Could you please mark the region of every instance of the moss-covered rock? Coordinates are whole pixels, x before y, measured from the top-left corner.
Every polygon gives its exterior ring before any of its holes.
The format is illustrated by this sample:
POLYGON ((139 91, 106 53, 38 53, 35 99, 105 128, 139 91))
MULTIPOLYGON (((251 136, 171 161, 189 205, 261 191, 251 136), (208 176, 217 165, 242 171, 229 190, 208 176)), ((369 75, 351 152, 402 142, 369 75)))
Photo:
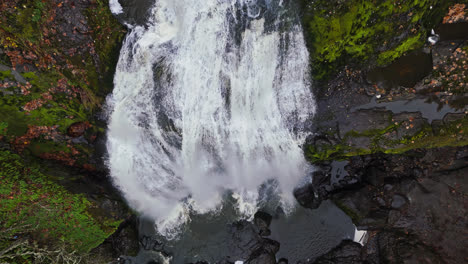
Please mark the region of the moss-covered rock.
MULTIPOLYGON (((344 160, 350 157, 354 156, 371 154, 381 152, 389 154, 401 154, 413 149, 445 147, 450 146, 454 147, 468 145, 468 117, 465 113, 455 114, 449 114, 442 120, 435 120, 431 124, 421 117, 420 113, 404 113, 395 115, 393 113, 390 120, 383 127, 373 128, 369 125, 370 129, 354 130, 356 127, 350 127, 340 133, 344 134, 342 138, 329 135, 336 141, 317 141, 306 146, 305 155, 310 162, 318 162, 330 160, 344 160)), ((374 116, 379 111, 371 110, 374 116)), ((366 121, 371 120, 366 117, 366 121)))
POLYGON ((339 0, 303 0, 303 24, 312 60, 312 68, 316 79, 324 79, 328 77, 341 66, 354 63, 361 66, 386 65, 407 52, 423 46, 427 36, 433 26, 441 21, 451 1, 425 0, 396 1, 390 0, 367 1, 359 0, 343 1, 339 0))
POLYGON ((0 151, 0 212, 0 260, 10 263, 57 263, 62 261, 60 254, 65 258, 74 258, 78 259, 84 254, 96 247, 115 231, 122 220, 107 216, 98 215, 93 213, 97 205, 79 194, 72 194, 56 183, 48 176, 44 174, 35 166, 26 165, 20 156, 7 151, 0 151))

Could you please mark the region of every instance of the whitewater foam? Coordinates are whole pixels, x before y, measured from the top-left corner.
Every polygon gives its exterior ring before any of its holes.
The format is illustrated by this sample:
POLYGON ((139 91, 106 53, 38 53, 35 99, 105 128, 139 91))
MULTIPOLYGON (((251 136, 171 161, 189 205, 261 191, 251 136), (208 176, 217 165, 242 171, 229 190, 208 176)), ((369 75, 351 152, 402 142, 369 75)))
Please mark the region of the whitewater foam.
POLYGON ((121 14, 123 13, 123 9, 118 0, 110 0, 109 2, 109 6, 112 13, 116 15, 121 14))
POLYGON ((268 182, 274 182, 283 207, 288 208, 294 205, 293 189, 312 169, 304 159, 301 146, 307 133, 307 124, 314 112, 315 104, 311 93, 308 72, 308 55, 300 25, 286 13, 288 7, 282 1, 268 0, 157 0, 152 10, 148 25, 132 27, 123 44, 114 80, 115 88, 107 103, 110 110, 107 147, 109 154, 108 165, 115 183, 122 191, 132 207, 155 220, 159 232, 170 238, 179 232, 183 223, 189 221, 191 213, 205 213, 219 209, 226 191, 231 191, 238 202, 239 215, 249 217, 256 211, 259 200, 259 187, 268 182))

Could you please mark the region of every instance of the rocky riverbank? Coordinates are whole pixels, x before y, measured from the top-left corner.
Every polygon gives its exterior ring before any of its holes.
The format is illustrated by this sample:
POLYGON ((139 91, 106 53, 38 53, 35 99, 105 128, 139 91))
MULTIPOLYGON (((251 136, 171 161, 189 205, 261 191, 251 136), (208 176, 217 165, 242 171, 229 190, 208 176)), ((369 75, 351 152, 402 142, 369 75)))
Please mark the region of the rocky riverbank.
POLYGON ((316 178, 320 183, 317 191, 324 197, 331 199, 351 217, 358 228, 369 231, 365 247, 353 242, 345 242, 328 254, 318 259, 316 263, 458 263, 464 262, 466 243, 461 235, 465 229, 467 176, 468 170, 468 149, 464 147, 447 147, 445 148, 419 149, 408 152, 403 155, 393 155, 381 154, 352 157, 342 172, 332 176, 331 171, 316 178))
POLYGON ((464 251, 467 245, 461 235, 465 226, 466 211, 467 139, 467 45, 468 33, 465 28, 466 4, 453 5, 439 26, 435 26, 438 42, 432 44, 428 42, 422 47, 404 55, 386 66, 355 70, 351 65, 345 66, 333 79, 318 86, 318 114, 314 121, 316 135, 311 138, 305 151, 307 157, 320 168, 314 175, 313 184, 296 191, 296 196, 301 204, 310 208, 316 208, 321 200, 330 199, 351 217, 359 229, 368 231, 367 242, 363 245, 350 241, 345 241, 329 253, 317 259, 312 263, 460 263, 466 261, 464 251))

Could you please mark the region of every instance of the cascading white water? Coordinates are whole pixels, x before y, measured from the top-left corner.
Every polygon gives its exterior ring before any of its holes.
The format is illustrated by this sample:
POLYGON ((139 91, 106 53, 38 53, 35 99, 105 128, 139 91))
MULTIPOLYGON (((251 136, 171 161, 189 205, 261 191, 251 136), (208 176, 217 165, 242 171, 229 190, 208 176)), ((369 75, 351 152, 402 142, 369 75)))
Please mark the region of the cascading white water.
POLYGON ((238 201, 241 215, 252 215, 259 200, 259 188, 267 182, 276 188, 284 207, 292 206, 294 200, 292 194, 294 188, 307 174, 310 168, 304 159, 301 147, 305 134, 305 124, 314 112, 314 103, 308 80, 308 55, 300 26, 290 16, 280 0, 156 0, 147 26, 133 26, 123 45, 114 81, 116 87, 107 102, 111 111, 108 132, 109 168, 114 181, 134 208, 155 219, 159 231, 170 238, 188 218, 187 212, 204 213, 218 209, 223 195, 229 190, 238 201))

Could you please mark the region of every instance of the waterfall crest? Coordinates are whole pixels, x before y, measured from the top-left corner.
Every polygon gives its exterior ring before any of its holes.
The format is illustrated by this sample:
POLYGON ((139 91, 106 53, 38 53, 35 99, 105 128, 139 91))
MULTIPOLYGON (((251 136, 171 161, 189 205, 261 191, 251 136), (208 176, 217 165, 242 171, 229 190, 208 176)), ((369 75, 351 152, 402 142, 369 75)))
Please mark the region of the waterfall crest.
POLYGON ((308 55, 300 25, 283 0, 156 0, 147 25, 131 27, 122 48, 114 80, 115 88, 108 100, 110 112, 107 145, 109 155, 108 164, 114 181, 134 208, 155 220, 159 232, 168 237, 175 235, 183 223, 189 220, 188 212, 204 213, 217 210, 228 190, 237 201, 240 215, 252 215, 263 197, 258 193, 261 186, 269 185, 280 196, 283 207, 288 208, 294 203, 292 191, 311 169, 304 159, 301 146, 307 133, 307 126, 315 107, 308 76, 308 55))

